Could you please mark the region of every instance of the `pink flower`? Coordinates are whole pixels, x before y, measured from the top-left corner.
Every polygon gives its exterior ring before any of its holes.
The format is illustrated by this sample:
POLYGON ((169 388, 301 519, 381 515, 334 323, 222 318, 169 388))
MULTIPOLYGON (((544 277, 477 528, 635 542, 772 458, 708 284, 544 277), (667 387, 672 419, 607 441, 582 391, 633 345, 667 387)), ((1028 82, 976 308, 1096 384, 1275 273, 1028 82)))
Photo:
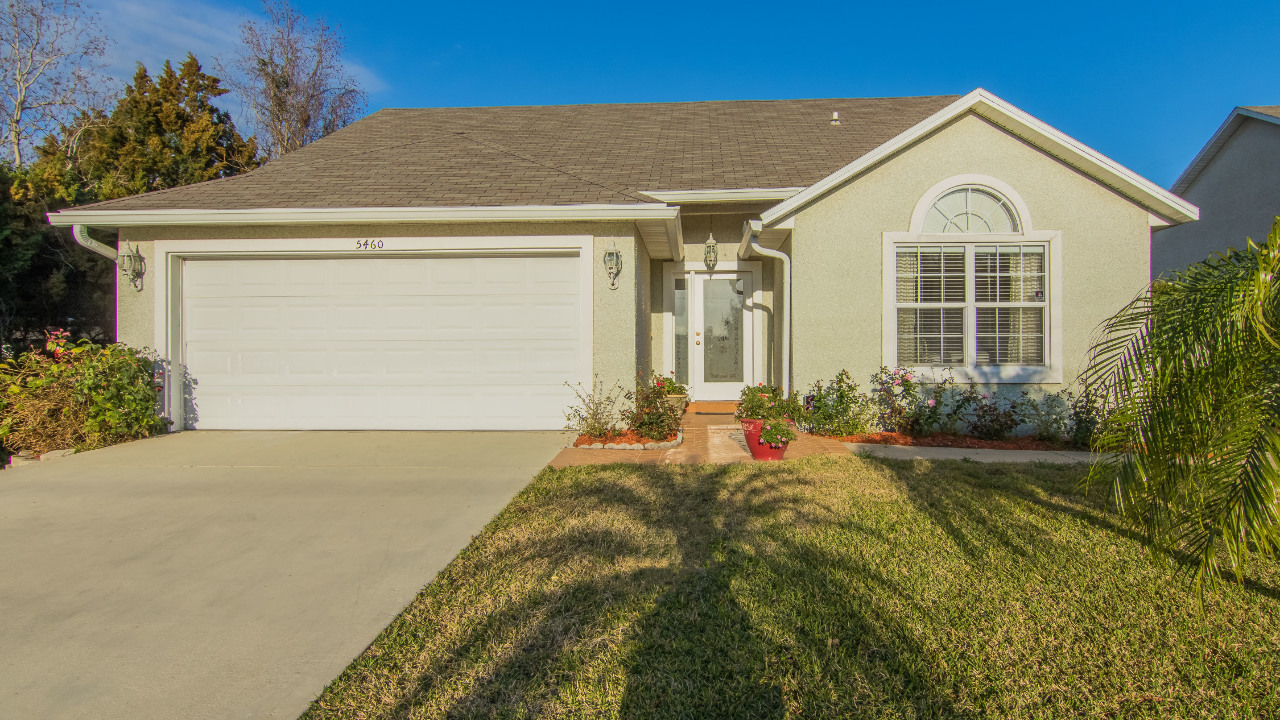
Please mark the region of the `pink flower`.
POLYGON ((930 399, 926 402, 929 407, 933 407, 936 406, 936 400, 934 399, 930 399))
POLYGON ((893 384, 896 386, 900 386, 902 384, 902 380, 900 379, 895 379, 893 384))
POLYGON ((908 372, 905 376, 905 380, 909 381, 913 380, 913 375, 909 373, 908 372))
POLYGON ((983 393, 982 395, 981 393, 981 398, 985 400, 990 398, 989 394, 983 393))

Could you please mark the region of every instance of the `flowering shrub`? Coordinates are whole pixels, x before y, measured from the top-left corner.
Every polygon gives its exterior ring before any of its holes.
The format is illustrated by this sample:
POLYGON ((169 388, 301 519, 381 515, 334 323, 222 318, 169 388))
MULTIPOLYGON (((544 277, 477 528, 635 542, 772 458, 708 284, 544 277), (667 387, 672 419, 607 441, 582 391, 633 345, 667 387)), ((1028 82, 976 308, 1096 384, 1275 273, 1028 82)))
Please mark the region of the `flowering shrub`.
POLYGON ((671 371, 668 377, 659 376, 655 372, 651 379, 651 383, 657 387, 661 388, 666 396, 671 396, 688 395, 688 390, 686 386, 678 382, 674 377, 675 372, 671 371))
POLYGON ((654 440, 663 441, 676 435, 680 427, 681 411, 665 401, 670 389, 667 380, 659 376, 645 377, 642 373, 637 373, 637 382, 635 391, 627 393, 626 397, 634 402, 632 409, 622 410, 622 418, 631 431, 654 440))
POLYGON ((872 397, 880 412, 879 420, 882 427, 893 432, 911 433, 917 422, 916 416, 919 411, 921 398, 920 385, 915 375, 906 369, 901 367, 890 370, 887 366, 883 366, 871 379, 872 397))
POLYGON ((61 448, 94 449, 163 432, 169 423, 158 414, 158 392, 162 389, 154 355, 118 344, 102 346, 85 341, 73 343, 65 331, 48 332, 45 349, 29 351, 14 359, 5 359, 0 366, 0 441, 8 452, 29 450, 37 454, 61 448))
POLYGON ((795 440, 797 436, 790 423, 782 419, 774 418, 765 421, 762 425, 758 443, 775 448, 780 448, 795 440))
POLYGON ((748 386, 743 389, 740 395, 738 408, 735 414, 735 419, 763 419, 782 415, 785 412, 781 390, 778 386, 767 386, 761 383, 756 386, 748 386))

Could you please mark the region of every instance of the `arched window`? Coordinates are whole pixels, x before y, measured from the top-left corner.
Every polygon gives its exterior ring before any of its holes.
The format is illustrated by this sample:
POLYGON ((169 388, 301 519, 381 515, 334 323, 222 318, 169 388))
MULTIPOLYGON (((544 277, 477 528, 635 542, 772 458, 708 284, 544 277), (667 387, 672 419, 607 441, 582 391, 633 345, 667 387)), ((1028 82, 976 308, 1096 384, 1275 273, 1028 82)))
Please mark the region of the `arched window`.
POLYGON ((1020 232, 1019 218, 1011 203, 994 191, 983 186, 967 185, 949 190, 935 201, 924 218, 922 232, 928 234, 1015 233, 1020 232))

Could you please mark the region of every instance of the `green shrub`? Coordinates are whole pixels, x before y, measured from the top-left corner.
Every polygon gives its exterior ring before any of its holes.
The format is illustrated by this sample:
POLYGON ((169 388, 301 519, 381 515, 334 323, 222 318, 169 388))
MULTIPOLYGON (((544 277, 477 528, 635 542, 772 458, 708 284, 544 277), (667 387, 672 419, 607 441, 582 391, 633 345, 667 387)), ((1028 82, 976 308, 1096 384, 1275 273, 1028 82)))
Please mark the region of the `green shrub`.
POLYGON ((1052 393, 1047 393, 1038 398, 1032 397, 1025 392, 1021 410, 1024 422, 1032 426, 1034 437, 1039 440, 1058 442, 1067 439, 1071 423, 1072 394, 1068 391, 1064 390, 1052 393))
POLYGON ((859 391, 857 383, 853 381, 848 371, 842 369, 830 383, 814 382, 811 394, 804 399, 803 409, 797 416, 797 420, 806 431, 829 436, 846 436, 871 432, 877 419, 877 410, 870 396, 859 391))
POLYGON ((162 388, 156 374, 157 360, 151 353, 120 345, 99 345, 84 341, 72 344, 64 331, 50 332, 44 351, 32 351, 0 363, 0 441, 9 452, 29 450, 37 454, 61 448, 94 449, 165 432, 168 422, 158 414, 158 391, 162 388))

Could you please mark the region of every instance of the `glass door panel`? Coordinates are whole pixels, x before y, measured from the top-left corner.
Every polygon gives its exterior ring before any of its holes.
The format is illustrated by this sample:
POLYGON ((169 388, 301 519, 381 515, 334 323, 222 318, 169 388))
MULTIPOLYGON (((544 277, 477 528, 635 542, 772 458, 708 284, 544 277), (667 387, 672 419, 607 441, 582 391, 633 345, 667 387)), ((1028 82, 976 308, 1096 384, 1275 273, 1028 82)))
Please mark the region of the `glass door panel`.
POLYGON ((754 356, 752 310, 752 283, 750 273, 694 273, 689 276, 690 293, 688 297, 689 321, 688 325, 691 366, 691 392, 696 400, 737 400, 743 386, 752 382, 754 377, 753 360, 754 356))
POLYGON ((721 382, 731 382, 744 383, 744 315, 745 305, 743 291, 744 280, 740 278, 708 278, 702 282, 702 309, 704 346, 703 381, 708 383, 721 382))

